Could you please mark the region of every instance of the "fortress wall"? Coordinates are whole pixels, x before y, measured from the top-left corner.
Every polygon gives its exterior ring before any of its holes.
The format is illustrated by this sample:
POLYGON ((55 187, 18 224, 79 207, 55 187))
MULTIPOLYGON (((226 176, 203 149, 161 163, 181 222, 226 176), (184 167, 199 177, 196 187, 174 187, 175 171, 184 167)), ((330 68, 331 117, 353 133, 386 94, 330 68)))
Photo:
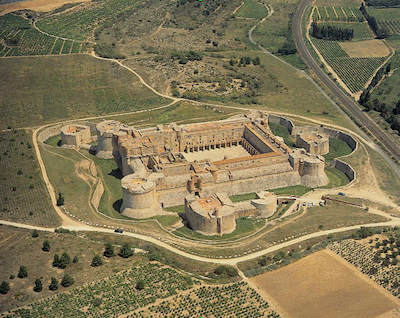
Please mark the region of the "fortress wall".
MULTIPOLYGON (((63 124, 59 124, 52 126, 48 127, 43 130, 38 134, 38 138, 39 142, 44 142, 51 137, 62 134, 60 130, 62 126, 66 126, 63 124)), ((89 126, 92 132, 95 130, 96 124, 91 122, 86 121, 82 121, 80 122, 71 122, 71 125, 80 125, 89 126)))
MULTIPOLYGON (((231 180, 215 184, 206 184, 201 194, 205 196, 209 196, 219 192, 225 192, 229 196, 271 189, 286 187, 298 185, 302 183, 301 178, 297 171, 291 171, 289 172, 279 173, 270 175, 238 180, 231 180)), ((157 191, 158 198, 159 202, 163 204, 165 208, 184 204, 184 198, 188 193, 186 186, 173 189, 163 190, 157 191)))
POLYGON ((338 159, 335 159, 333 163, 333 166, 337 169, 345 174, 349 179, 351 181, 355 179, 356 172, 354 170, 350 165, 338 159))
POLYGON ((250 129, 246 127, 244 131, 244 138, 258 151, 263 154, 264 153, 269 153, 274 151, 269 147, 265 143, 259 136, 250 129))
POLYGON ((289 119, 279 116, 271 114, 269 115, 268 116, 268 120, 272 122, 273 123, 279 124, 287 128, 292 136, 294 133, 293 131, 295 127, 292 121, 289 119))
POLYGON ((185 163, 169 165, 164 165, 163 170, 159 171, 163 173, 166 177, 173 176, 190 173, 191 162, 186 162, 185 163))

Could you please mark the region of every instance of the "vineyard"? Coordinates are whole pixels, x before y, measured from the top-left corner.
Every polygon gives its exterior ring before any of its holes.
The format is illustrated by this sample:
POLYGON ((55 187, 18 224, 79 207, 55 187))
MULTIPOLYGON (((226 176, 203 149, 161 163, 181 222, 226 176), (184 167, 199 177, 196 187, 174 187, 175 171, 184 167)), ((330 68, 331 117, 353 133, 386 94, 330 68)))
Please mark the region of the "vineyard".
POLYGON ((137 1, 133 2, 129 0, 116 0, 118 1, 109 0, 105 1, 99 1, 77 5, 73 9, 60 14, 50 15, 38 21, 37 24, 38 28, 47 33, 57 36, 74 40, 84 41, 93 35, 94 29, 100 25, 105 26, 114 22, 116 18, 120 18, 125 13, 140 4, 137 1))
POLYGON ((248 318, 253 317, 280 317, 270 309, 268 303, 263 300, 258 293, 246 284, 242 282, 226 286, 218 287, 201 287, 192 291, 188 294, 175 296, 172 300, 162 302, 158 305, 151 306, 146 309, 127 316, 127 318, 152 317, 169 317, 173 318, 194 317, 244 317, 248 318))
POLYGON ((0 215, 1 219, 38 225, 50 225, 54 226, 59 224, 59 220, 55 213, 51 204, 49 196, 42 180, 40 171, 32 145, 31 134, 23 130, 12 132, 5 132, 0 134, 0 169, 2 172, 2 177, 0 180, 0 215))
POLYGON ((105 279, 76 288, 68 292, 58 294, 4 314, 0 317, 55 317, 59 318, 66 317, 115 317, 123 315, 127 317, 193 317, 200 314, 209 317, 280 317, 269 309, 268 304, 252 289, 246 283, 238 283, 221 287, 196 287, 200 282, 167 267, 155 264, 147 264, 117 273, 105 279), (145 288, 135 288, 140 280, 145 288), (157 302, 162 299, 166 301, 157 302))
POLYGON ((30 21, 21 17, 9 14, 0 17, 0 57, 31 55, 63 54, 76 53, 81 53, 86 51, 86 47, 85 43, 59 39, 43 34, 38 31, 31 25, 30 21))
POLYGON ((314 10, 313 16, 313 20, 317 22, 320 21, 332 21, 355 22, 361 22, 365 21, 364 17, 360 11, 357 7, 347 7, 339 6, 335 7, 327 6, 316 6, 314 10))
POLYGON ((386 57, 362 58, 350 58, 347 54, 336 41, 317 40, 313 38, 312 41, 317 49, 332 68, 353 94, 361 91, 371 78, 378 67, 385 61, 386 57))
POLYGON ((400 35, 400 8, 391 8, 373 9, 369 8, 368 13, 375 17, 378 23, 379 28, 380 27, 386 27, 389 31, 390 35, 400 35))

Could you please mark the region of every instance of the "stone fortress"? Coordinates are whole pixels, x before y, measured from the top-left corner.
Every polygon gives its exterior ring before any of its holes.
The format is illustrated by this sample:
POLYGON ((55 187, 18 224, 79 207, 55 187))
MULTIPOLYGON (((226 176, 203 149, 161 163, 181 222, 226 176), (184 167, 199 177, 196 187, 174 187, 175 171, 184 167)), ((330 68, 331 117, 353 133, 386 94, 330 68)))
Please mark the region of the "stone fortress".
POLYGON ((90 127, 82 125, 67 125, 60 128, 61 132, 61 146, 68 147, 75 147, 80 148, 82 145, 91 141, 91 136, 90 127))
POLYGON ((268 127, 268 117, 261 112, 257 112, 220 121, 182 125, 172 124, 140 129, 125 125, 115 121, 104 121, 96 125, 98 146, 96 152, 96 156, 107 159, 114 158, 123 174, 121 182, 123 193, 121 213, 128 217, 142 219, 164 214, 163 208, 185 204, 185 213, 190 225, 193 229, 209 235, 231 233, 236 226, 235 219, 242 216, 268 217, 276 211, 276 196, 263 190, 299 185, 310 187, 318 187, 328 184, 329 180, 324 171, 325 163, 323 156, 310 153, 303 149, 292 150, 283 143, 282 138, 274 136, 268 127), (229 196, 247 193, 258 192, 258 198, 246 203, 232 203, 229 196))

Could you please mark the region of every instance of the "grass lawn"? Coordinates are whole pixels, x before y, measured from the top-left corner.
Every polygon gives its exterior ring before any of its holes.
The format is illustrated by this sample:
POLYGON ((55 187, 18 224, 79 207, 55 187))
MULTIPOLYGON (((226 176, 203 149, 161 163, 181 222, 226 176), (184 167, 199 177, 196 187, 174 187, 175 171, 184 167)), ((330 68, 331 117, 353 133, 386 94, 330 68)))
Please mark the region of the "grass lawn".
POLYGON ((256 199, 256 193, 246 193, 248 194, 243 194, 231 196, 230 198, 234 203, 237 202, 249 200, 256 199))
POLYGON ((250 0, 246 0, 244 1, 245 3, 244 4, 235 14, 236 17, 241 17, 250 18, 261 19, 268 15, 268 11, 266 7, 263 5, 257 2, 250 0))
POLYGON ((345 184, 349 183, 350 180, 349 179, 344 173, 335 168, 327 167, 326 166, 325 171, 330 181, 328 185, 321 188, 334 188, 345 185, 345 184))
POLYGON ((210 236, 203 235, 185 226, 174 231, 173 233, 180 236, 192 239, 209 240, 228 240, 237 239, 244 236, 248 235, 256 231, 265 225, 265 219, 240 218, 236 219, 236 229, 232 233, 219 236, 218 235, 210 236))
POLYGON ((346 155, 350 154, 352 151, 351 147, 345 142, 338 139, 333 138, 329 138, 329 153, 325 155, 324 156, 326 163, 327 167, 328 166, 333 162, 334 158, 337 158, 346 155))
POLYGON ((308 192, 312 190, 313 189, 300 185, 296 185, 298 186, 293 186, 289 187, 274 189, 270 190, 273 192, 277 195, 288 195, 301 196, 308 192))
POLYGON ((49 138, 45 141, 44 142, 44 143, 49 145, 52 146, 56 147, 60 145, 61 141, 61 134, 57 135, 56 135, 49 138))
POLYGON ((163 209, 166 211, 180 213, 184 213, 185 211, 185 206, 183 205, 179 205, 181 206, 169 207, 163 209))
POLYGON ((0 83, 0 89, 2 96, 0 103, 0 115, 3 119, 0 124, 0 128, 3 129, 10 125, 16 127, 40 125, 44 123, 95 115, 101 115, 110 113, 131 111, 155 107, 170 102, 156 95, 139 82, 138 78, 127 70, 107 61, 101 61, 87 55, 67 55, 65 56, 37 57, 4 59, 0 59, 0 73, 3 79, 0 83))
POLYGON ((296 146, 295 145, 294 139, 290 134, 289 130, 285 127, 279 124, 270 122, 268 124, 273 134, 277 136, 283 137, 284 139, 285 144, 292 148, 296 146))

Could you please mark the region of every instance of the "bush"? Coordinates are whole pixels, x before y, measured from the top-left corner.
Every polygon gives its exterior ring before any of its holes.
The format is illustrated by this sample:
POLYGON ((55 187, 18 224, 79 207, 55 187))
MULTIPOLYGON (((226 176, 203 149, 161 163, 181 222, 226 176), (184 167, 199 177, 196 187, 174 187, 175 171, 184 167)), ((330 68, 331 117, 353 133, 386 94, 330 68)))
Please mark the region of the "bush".
POLYGON ((0 294, 4 294, 3 295, 7 294, 10 289, 9 283, 8 283, 4 281, 0 284, 0 294))
POLYGON ((75 255, 73 259, 73 263, 78 263, 79 259, 78 260, 78 256, 75 255))
POLYGON ((124 258, 128 258, 132 256, 133 254, 132 248, 131 247, 129 243, 124 243, 120 250, 119 255, 120 256, 124 258))
POLYGON ((237 268, 225 265, 220 265, 222 266, 217 267, 214 272, 217 275, 223 277, 233 277, 238 276, 238 272, 237 268))
POLYGON ((51 277, 51 282, 49 286, 49 290, 54 291, 58 289, 59 284, 56 278, 55 277, 51 277))
POLYGON ((64 201, 65 201, 63 196, 61 192, 60 191, 59 196, 57 200, 57 206, 62 206, 64 205, 64 201))
POLYGON ((61 281, 61 285, 64 287, 68 287, 74 284, 74 278, 71 276, 67 274, 64 274, 64 275, 61 281))
POLYGON ((102 259, 99 255, 95 255, 93 259, 92 258, 91 266, 93 267, 97 267, 102 265, 103 263, 102 259))
POLYGON ((110 258, 108 257, 112 257, 115 256, 114 247, 111 242, 107 242, 105 245, 105 249, 103 254, 104 256, 110 258))
POLYGON ((24 278, 28 277, 28 274, 26 266, 20 266, 19 272, 17 276, 19 277, 17 278, 24 278))
POLYGON ((136 284, 136 289, 139 290, 143 290, 145 286, 145 282, 143 280, 139 280, 136 284))
POLYGON ((47 240, 46 239, 43 243, 43 245, 42 250, 46 252, 50 251, 50 242, 47 240))
POLYGON ((34 229, 31 236, 33 237, 31 238, 35 238, 39 237, 39 232, 35 229, 34 229))
POLYGON ((36 292, 41 292, 43 289, 43 285, 41 279, 37 278, 35 281, 35 285, 33 289, 36 292))

